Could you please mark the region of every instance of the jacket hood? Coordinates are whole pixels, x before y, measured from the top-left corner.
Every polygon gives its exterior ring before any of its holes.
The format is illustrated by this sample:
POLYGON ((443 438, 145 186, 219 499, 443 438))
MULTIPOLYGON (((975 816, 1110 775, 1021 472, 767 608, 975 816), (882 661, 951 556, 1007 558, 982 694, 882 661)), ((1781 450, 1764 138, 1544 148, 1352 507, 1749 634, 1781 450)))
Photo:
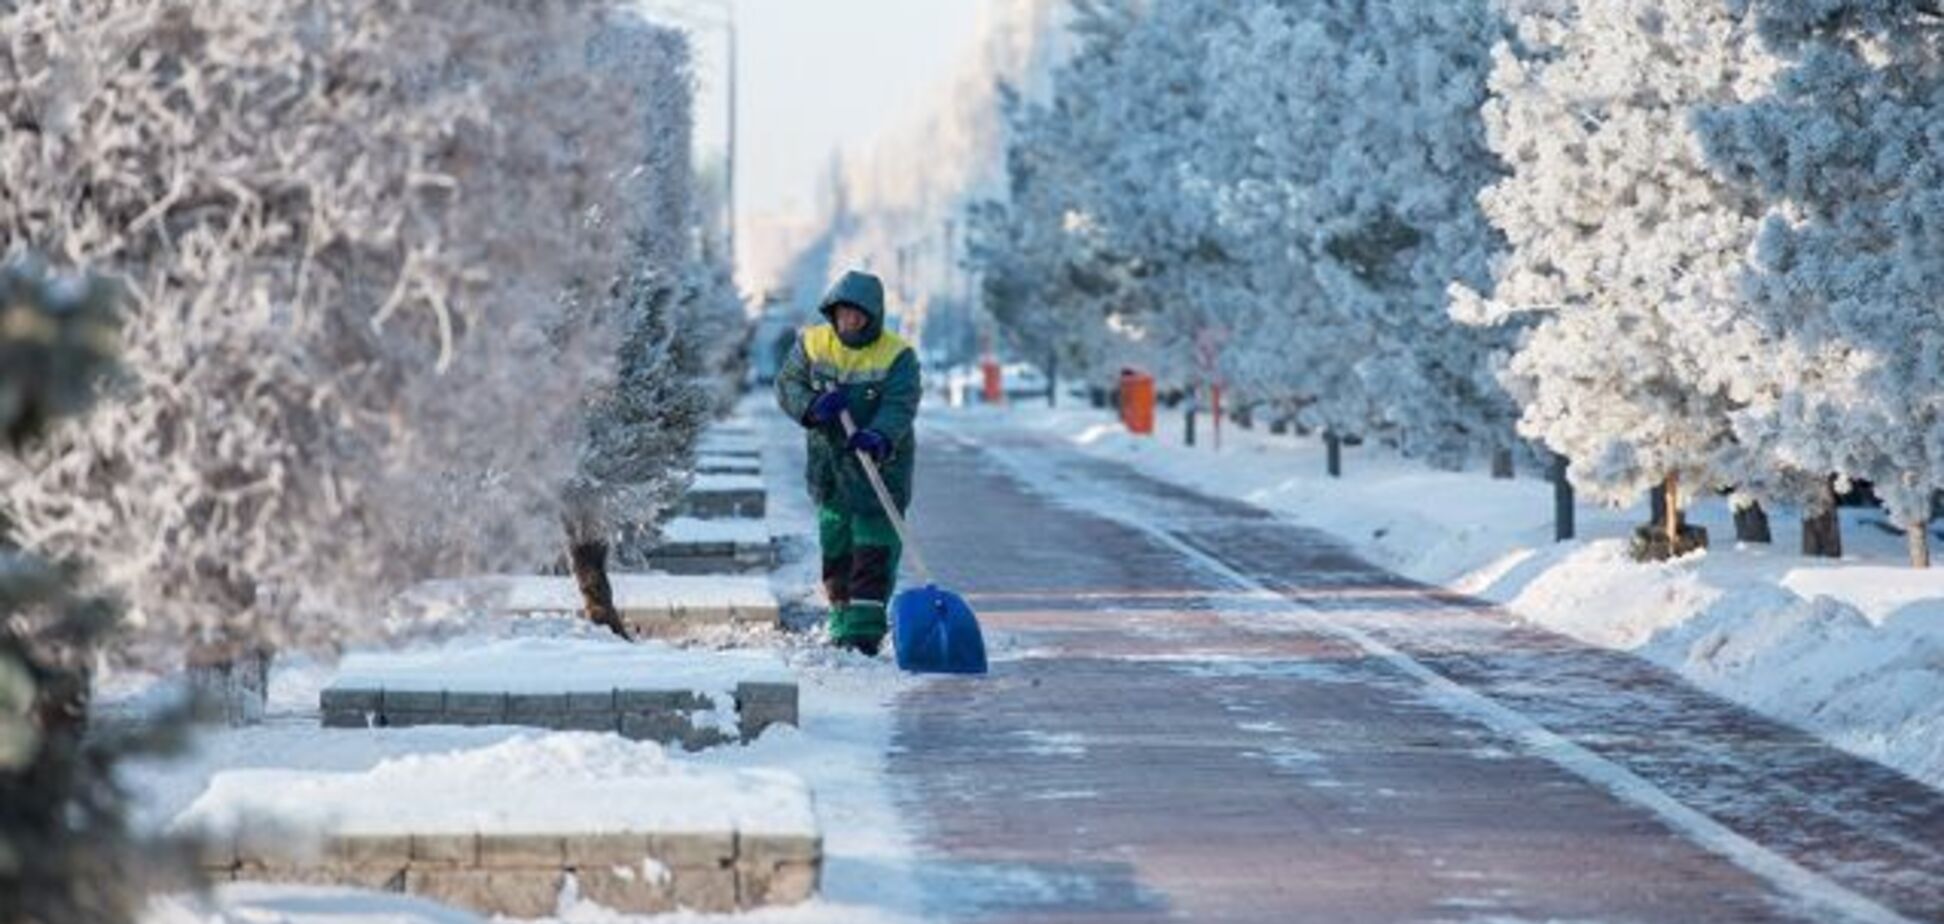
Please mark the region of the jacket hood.
POLYGON ((873 274, 857 271, 848 271, 828 291, 819 305, 819 313, 834 324, 834 308, 840 304, 854 305, 864 311, 870 320, 856 342, 846 341, 846 345, 855 348, 866 346, 877 340, 884 330, 884 289, 881 280, 873 274))

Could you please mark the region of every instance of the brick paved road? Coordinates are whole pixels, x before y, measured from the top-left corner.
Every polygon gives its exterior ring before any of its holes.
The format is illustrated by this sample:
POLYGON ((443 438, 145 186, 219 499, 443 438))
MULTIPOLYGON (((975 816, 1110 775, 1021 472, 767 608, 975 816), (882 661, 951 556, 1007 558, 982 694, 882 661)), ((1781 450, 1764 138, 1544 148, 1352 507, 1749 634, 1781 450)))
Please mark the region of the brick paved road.
POLYGON ((1032 438, 962 423, 926 434, 916 525, 931 560, 977 607, 1001 658, 990 678, 929 682, 901 701, 891 771, 941 875, 939 913, 976 921, 1944 921, 1944 796, 1698 691, 1652 665, 1513 624, 1484 605, 1412 584, 1361 562, 1328 537, 1278 522, 1242 505, 1196 496, 1032 438))

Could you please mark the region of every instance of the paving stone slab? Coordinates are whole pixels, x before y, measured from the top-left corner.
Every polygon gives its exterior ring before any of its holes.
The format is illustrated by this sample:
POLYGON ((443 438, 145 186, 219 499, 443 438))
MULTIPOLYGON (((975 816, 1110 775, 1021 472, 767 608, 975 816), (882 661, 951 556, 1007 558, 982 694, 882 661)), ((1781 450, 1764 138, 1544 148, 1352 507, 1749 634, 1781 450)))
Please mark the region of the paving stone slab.
POLYGON ((661 712, 690 712, 710 708, 711 704, 707 697, 693 691, 683 690, 621 689, 614 693, 617 710, 626 713, 661 712))
POLYGON ((567 693, 568 711, 572 713, 590 713, 594 712, 609 713, 617 710, 614 691, 610 689, 602 692, 588 691, 567 693))
POLYGON ((513 693, 508 695, 507 716, 511 724, 544 724, 549 718, 562 717, 568 712, 568 695, 564 693, 513 693))
POLYGON ((502 720, 508 715, 508 695, 504 693, 470 692, 447 690, 445 694, 445 712, 451 716, 463 716, 497 721, 502 720))
POLYGON ((443 690, 400 690, 395 689, 382 691, 381 698, 383 711, 388 714, 411 713, 440 714, 445 710, 445 694, 443 690))
POLYGON ((472 867, 478 865, 479 851, 479 842, 477 834, 409 834, 410 864, 415 867, 472 867))
POLYGON ((488 833, 479 835, 479 865, 483 868, 557 868, 566 866, 565 838, 561 835, 488 833))
POLYGON ((576 868, 589 868, 613 864, 638 865, 654 855, 649 834, 643 833, 626 833, 599 832, 569 835, 562 840, 567 865, 576 868))
POLYGON ((758 475, 762 472, 760 457, 753 453, 742 453, 740 454, 712 454, 698 458, 696 468, 698 474, 729 474, 758 475))
POLYGON ((579 870, 575 873, 581 897, 605 908, 636 914, 658 914, 673 911, 677 907, 671 875, 664 870, 650 870, 638 861, 632 865, 617 865, 579 870))
POLYGON ((382 716, 381 725, 389 727, 409 727, 431 725, 452 724, 443 711, 435 712, 387 711, 382 716))
POLYGON ((814 896, 818 890, 820 875, 820 866, 810 862, 786 862, 769 865, 738 865, 736 872, 739 905, 746 908, 770 905, 784 905, 800 903, 814 896))
POLYGON ((709 832, 626 832, 337 835, 319 841, 279 832, 246 832, 212 840, 197 858, 213 880, 344 886, 413 894, 487 915, 529 917, 553 915, 566 875, 575 875, 581 895, 606 907, 629 914, 655 914, 682 906, 699 912, 722 913, 804 901, 816 895, 822 866, 822 841, 818 836, 709 832))
POLYGON ((475 691, 401 691, 327 688, 321 695, 320 702, 379 702, 381 711, 371 714, 324 710, 321 724, 330 728, 403 727, 430 725, 474 726, 508 724, 568 731, 616 732, 634 740, 651 740, 695 750, 736 741, 751 742, 773 725, 798 725, 798 692, 794 682, 739 682, 729 706, 738 714, 735 735, 725 734, 713 724, 698 722, 698 716, 718 707, 709 695, 690 690, 627 689, 560 693, 502 693, 475 691), (443 711, 390 711, 390 702, 419 706, 442 703, 443 711))
POLYGON ((382 691, 377 689, 331 687, 323 690, 320 699, 321 708, 327 712, 354 712, 363 713, 380 711, 382 691))
POLYGON ((403 869, 412 862, 411 835, 369 835, 332 837, 326 841, 322 857, 334 864, 352 867, 382 867, 403 869))
POLYGON ((322 724, 324 728, 341 729, 350 729, 371 728, 374 723, 375 713, 360 711, 341 711, 325 710, 322 714, 322 724))
POLYGON ((822 841, 817 837, 805 835, 767 834, 746 834, 739 835, 737 849, 737 861, 758 864, 774 864, 788 862, 813 862, 822 855, 822 841))
POLYGON ((705 913, 727 913, 737 910, 739 898, 736 870, 727 867, 711 868, 676 867, 672 875, 672 894, 677 905, 705 913))
POLYGON ((404 890, 413 894, 487 915, 527 918, 551 917, 558 908, 560 890, 565 874, 563 870, 414 870, 407 870, 404 890))
POLYGON ((735 859, 737 839, 733 832, 662 832, 649 834, 652 855, 671 867, 685 868, 726 866, 735 859))

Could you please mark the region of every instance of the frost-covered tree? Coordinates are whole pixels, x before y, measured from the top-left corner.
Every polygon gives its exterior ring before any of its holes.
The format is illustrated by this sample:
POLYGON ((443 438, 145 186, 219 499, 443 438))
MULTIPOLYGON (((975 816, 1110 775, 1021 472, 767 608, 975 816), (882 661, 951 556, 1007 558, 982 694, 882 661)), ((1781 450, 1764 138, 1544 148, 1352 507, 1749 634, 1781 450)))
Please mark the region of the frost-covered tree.
POLYGON ((588 50, 592 69, 627 80, 638 100, 635 145, 640 161, 631 168, 605 227, 626 241, 626 272, 590 299, 599 326, 612 331, 614 374, 591 390, 575 473, 563 491, 562 515, 570 568, 582 592, 585 615, 625 637, 628 633, 615 607, 607 574, 611 551, 621 563, 635 562, 654 536, 656 522, 687 485, 695 439, 717 404, 716 342, 735 339, 734 316, 722 306, 719 277, 701 262, 694 243, 699 239, 690 150, 693 121, 687 44, 683 35, 627 14, 610 16, 588 50))
POLYGON ((123 283, 130 301, 122 380, 112 400, 0 470, 7 514, 25 547, 92 563, 100 585, 127 601, 133 654, 173 654, 188 644, 201 659, 227 663, 273 645, 335 646, 370 630, 398 587, 423 577, 526 565, 558 542, 556 502, 586 386, 607 372, 608 333, 588 320, 588 299, 622 274, 626 240, 611 229, 641 150, 644 100, 624 81, 586 66, 606 6, 473 0, 397 6, 338 0, 269 0, 247 4, 163 0, 27 1, 0 5, 0 247, 30 245, 64 263, 87 264, 123 283))
MULTIPOLYGON (((93 657, 117 623, 111 602, 75 590, 75 566, 51 564, 13 548, 0 528, 0 923, 19 924, 84 921, 112 924, 136 920, 147 888, 183 859, 181 847, 132 832, 126 821, 128 799, 115 769, 125 758, 162 754, 182 744, 183 715, 156 716, 141 728, 110 734, 86 729, 87 675, 93 657)), ((0 267, 0 452, 15 452, 38 440, 57 419, 82 411, 110 371, 116 338, 115 287, 103 280, 52 278, 31 261, 13 258, 0 267)))
POLYGON ((1671 512, 1664 525, 1677 546, 1681 485, 1706 489, 1773 480, 1735 440, 1730 417, 1770 344, 1745 319, 1737 279, 1759 215, 1755 199, 1711 173, 1691 121, 1698 107, 1749 101, 1764 92, 1775 68, 1746 18, 1718 0, 1617 0, 1574 4, 1533 3, 1515 11, 1516 40, 1500 45, 1484 115, 1490 143, 1510 173, 1483 194, 1484 209, 1510 246, 1495 268, 1495 289, 1489 300, 1461 290, 1452 309, 1463 320, 1491 323, 1525 313, 1540 319, 1505 371, 1504 381, 1523 406, 1519 431, 1571 459, 1572 483, 1597 499, 1619 504, 1654 486, 1665 492, 1671 512))
POLYGON ((1210 197, 1200 194, 1205 160, 1233 147, 1221 145, 1199 60, 1212 30, 1235 15, 1226 4, 1149 4, 1128 0, 1090 0, 1074 5, 1072 54, 1053 74, 1050 100, 1010 107, 1007 202, 984 205, 974 213, 974 257, 996 316, 1024 338, 1040 339, 1050 327, 1062 332, 1054 339, 1095 374, 1129 364, 1144 366, 1167 387, 1200 387, 1217 379, 1217 362, 1195 344, 1232 337, 1247 302, 1249 274, 1210 197))
POLYGON ((1907 532, 1912 564, 1927 567, 1933 494, 1944 487, 1944 229, 1944 57, 1944 14, 1932 3, 1873 0, 1752 0, 1763 35, 1789 66, 1764 96, 1714 101, 1699 122, 1720 177, 1757 200, 1761 223, 1745 293, 1757 323, 1777 344, 1767 359, 1770 374, 1737 418, 1737 433, 1795 468, 1868 480, 1889 513, 1907 532))
POLYGON ((1053 74, 1048 102, 1014 107, 1008 154, 1010 196, 974 214, 976 254, 995 316, 1030 340, 1100 344, 1096 365, 1142 364, 1167 387, 1224 383, 1249 403, 1266 403, 1332 434, 1383 432, 1410 451, 1445 461, 1513 444, 1512 405, 1493 377, 1493 358, 1510 343, 1508 331, 1461 328, 1442 311, 1445 287, 1455 280, 1481 284, 1494 238, 1475 205, 1476 193, 1496 172, 1477 117, 1490 45, 1504 28, 1483 1, 1456 4, 1277 2, 1151 4, 1100 0, 1076 5, 1073 52, 1053 74))
POLYGON ((1476 205, 1477 192, 1499 174, 1478 117, 1491 48, 1505 27, 1485 0, 1437 4, 1314 0, 1296 4, 1262 4, 1212 37, 1207 63, 1219 123, 1230 126, 1225 156, 1204 158, 1201 168, 1255 266, 1279 268, 1277 276, 1254 281, 1261 303, 1248 333, 1228 355, 1238 377, 1302 407, 1312 426, 1343 432, 1380 431, 1410 453, 1452 465, 1477 452, 1512 450, 1514 406, 1493 378, 1493 359, 1510 344, 1511 330, 1461 328, 1442 311, 1445 288, 1454 282, 1480 285, 1496 239, 1476 205))

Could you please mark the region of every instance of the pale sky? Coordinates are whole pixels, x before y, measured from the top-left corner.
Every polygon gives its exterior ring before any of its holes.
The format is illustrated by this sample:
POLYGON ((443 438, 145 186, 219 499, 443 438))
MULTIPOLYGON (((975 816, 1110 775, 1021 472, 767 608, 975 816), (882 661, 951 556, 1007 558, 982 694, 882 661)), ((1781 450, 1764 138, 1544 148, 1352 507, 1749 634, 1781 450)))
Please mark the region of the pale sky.
MULTIPOLYGON (((929 96, 947 83, 972 45, 983 0, 735 0, 740 43, 738 212, 743 215, 811 207, 819 180, 838 146, 861 141, 920 113, 929 96)), ((716 151, 723 130, 720 43, 698 33, 699 135, 706 149, 716 151)))

